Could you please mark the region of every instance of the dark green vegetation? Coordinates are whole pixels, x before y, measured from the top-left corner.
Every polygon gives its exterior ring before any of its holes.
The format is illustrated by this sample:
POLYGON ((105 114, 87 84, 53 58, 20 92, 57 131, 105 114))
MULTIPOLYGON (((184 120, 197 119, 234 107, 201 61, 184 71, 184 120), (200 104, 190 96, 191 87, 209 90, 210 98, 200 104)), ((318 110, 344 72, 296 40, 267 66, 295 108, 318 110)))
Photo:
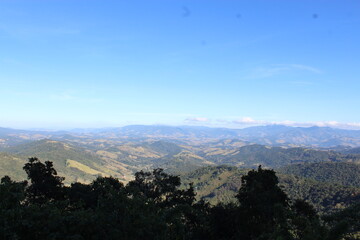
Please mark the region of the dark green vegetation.
POLYGON ((157 239, 231 239, 266 240, 270 239, 303 240, 318 240, 357 239, 353 237, 359 230, 359 205, 354 205, 349 208, 321 220, 312 206, 302 200, 291 201, 287 195, 278 185, 278 179, 273 170, 265 170, 260 167, 241 176, 241 186, 235 197, 236 201, 232 204, 221 204, 212 206, 202 201, 196 202, 193 186, 181 189, 179 177, 168 174, 157 168, 151 172, 137 172, 134 179, 125 185, 115 178, 109 177, 99 177, 88 184, 74 183, 69 186, 64 186, 62 177, 59 177, 51 162, 42 163, 36 158, 30 158, 24 167, 29 181, 16 182, 7 177, 1 178, 0 191, 0 239, 157 239))
POLYGON ((235 201, 235 196, 239 189, 241 185, 241 177, 245 175, 248 170, 224 165, 225 166, 207 167, 202 168, 181 176, 184 187, 188 187, 192 183, 194 188, 197 193, 197 200, 205 200, 213 204, 217 204, 221 202, 225 203, 229 203, 235 201))
MULTIPOLYGON (((296 199, 301 199, 311 204, 322 217, 330 213, 340 214, 330 216, 326 226, 318 219, 312 225, 317 226, 309 239, 319 239, 313 234, 321 228, 325 237, 331 227, 340 226, 340 216, 346 215, 346 229, 355 232, 354 217, 347 209, 360 201, 360 155, 357 148, 327 144, 331 142, 349 143, 355 147, 358 131, 346 131, 323 128, 292 128, 277 126, 251 128, 240 130, 187 127, 130 126, 121 129, 79 130, 68 132, 44 132, 0 129, 0 176, 9 175, 12 180, 5 178, 3 182, 3 199, 11 198, 15 205, 3 202, 4 206, 19 206, 19 213, 11 211, 2 216, 13 216, 11 221, 0 223, 12 229, 12 223, 20 229, 35 231, 31 226, 15 225, 18 218, 45 226, 37 239, 62 239, 59 235, 76 234, 68 239, 97 239, 101 232, 108 240, 121 235, 125 239, 147 238, 168 239, 172 234, 180 239, 229 239, 233 238, 252 239, 267 239, 281 233, 284 239, 307 239, 297 236, 292 221, 305 223, 310 219, 293 221, 296 199), (281 217, 273 223, 262 216, 256 216, 271 224, 260 229, 268 235, 256 236, 250 225, 258 225, 257 219, 245 221, 243 217, 255 214, 240 208, 241 202, 245 205, 256 201, 238 197, 244 186, 243 176, 260 165, 265 169, 276 168, 278 179, 267 179, 278 187, 277 182, 286 195, 286 199, 275 197, 275 202, 281 202, 279 215, 275 216, 273 211, 268 213, 271 218, 281 217), (21 168, 26 163, 25 159, 35 156, 54 165, 44 165, 43 172, 55 186, 49 190, 40 189, 34 183, 44 182, 30 177, 31 184, 20 183, 28 176, 21 168), (237 229, 244 224, 252 233, 237 229), (56 175, 53 168, 66 179, 51 177, 56 175), (144 172, 161 167, 165 171, 144 172), (183 183, 180 187, 180 179, 167 174, 179 175, 183 183), (165 200, 182 202, 168 205, 165 200), (46 221, 58 223, 48 227, 46 221), (10 195, 9 189, 20 191, 10 195), (87 235, 78 235, 79 228, 87 235), (168 189, 166 193, 158 193, 163 188, 168 189), (314 146, 329 146, 329 148, 314 148, 314 146), (110 227, 121 229, 115 233, 110 227), (290 230, 292 238, 285 237, 290 230), (163 178, 170 180, 164 185, 163 178), (254 144, 258 142, 266 143, 267 145, 254 144), (275 234, 268 229, 277 229, 275 234), (44 208, 44 214, 37 211, 44 208), (135 226, 144 232, 134 230, 135 226), (63 229, 55 228, 59 224, 63 229), (50 238, 46 234, 54 233, 50 238), (255 133, 260 135, 256 140, 255 133), (297 146, 292 145, 298 140, 297 146), (109 190, 111 194, 104 194, 109 190)), ((260 211, 276 207, 272 202, 260 211)), ((43 166, 35 161, 33 166, 43 166)), ((275 187, 270 192, 278 192, 275 187)), ((32 167, 26 170, 30 174, 32 167)), ((271 197, 266 195, 263 200, 271 197)), ((26 239, 24 234, 20 239, 26 239)))
POLYGON ((360 188, 349 187, 331 183, 325 182, 321 182, 315 181, 311 179, 301 178, 294 176, 283 175, 279 175, 280 181, 281 179, 281 184, 290 197, 294 199, 299 198, 304 199, 309 202, 314 206, 316 210, 322 213, 327 213, 335 211, 341 209, 345 208, 355 203, 360 201, 360 188))
POLYGON ((320 163, 310 163, 291 165, 283 167, 278 170, 279 173, 288 174, 294 175, 299 177, 312 179, 321 182, 326 182, 339 185, 345 186, 360 187, 360 164, 355 164, 343 162, 322 162, 320 163))
MULTIPOLYGON (((279 170, 279 177, 280 185, 288 195, 290 199, 304 199, 313 205, 318 212, 322 213, 326 213, 347 207, 360 200, 360 187, 353 187, 360 175, 359 165, 346 163, 329 163, 325 162, 323 163, 293 165, 283 169, 279 170), (309 172, 313 172, 312 165, 315 165, 314 169, 319 172, 319 179, 308 178, 301 174, 295 175, 303 169, 307 169, 309 172), (351 182, 351 173, 354 178, 354 183, 351 182), (292 169, 292 172, 286 172, 285 169, 292 169), (349 183, 342 185, 340 183, 349 183)), ((203 199, 215 204, 222 202, 231 202, 235 201, 235 196, 241 185, 241 178, 246 174, 248 170, 227 166, 218 166, 214 167, 206 167, 184 175, 182 177, 184 186, 188 186, 188 184, 193 183, 194 188, 197 193, 197 200, 203 199)))
POLYGON ((26 175, 24 171, 22 171, 22 166, 26 163, 25 158, 19 156, 15 156, 11 154, 7 153, 4 153, 0 152, 0 176, 9 175, 14 179, 17 180, 22 180, 26 179, 26 175))

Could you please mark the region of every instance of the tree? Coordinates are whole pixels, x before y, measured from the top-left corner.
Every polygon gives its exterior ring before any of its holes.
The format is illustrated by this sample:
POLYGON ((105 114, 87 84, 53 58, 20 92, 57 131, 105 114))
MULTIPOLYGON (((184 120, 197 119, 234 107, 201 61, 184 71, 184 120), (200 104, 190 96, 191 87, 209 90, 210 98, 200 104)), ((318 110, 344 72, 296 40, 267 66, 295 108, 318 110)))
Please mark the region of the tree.
POLYGON ((83 184, 78 182, 72 183, 70 188, 67 189, 67 194, 71 204, 77 207, 80 203, 85 209, 90 208, 94 209, 99 206, 100 203, 106 199, 113 199, 123 195, 125 196, 124 186, 118 179, 111 177, 99 177, 90 184, 83 184))
POLYGON ((298 199, 294 201, 291 207, 291 231, 294 239, 299 240, 322 240, 327 239, 328 233, 327 229, 321 224, 320 219, 313 206, 303 200, 298 199))
POLYGON ((18 182, 12 181, 7 175, 1 179, 0 188, 0 239, 18 239, 16 232, 18 229, 19 223, 19 219, 21 219, 22 211, 22 207, 21 203, 25 200, 25 190, 27 183, 26 181, 22 182, 18 182))
MULTIPOLYGON (((340 211, 324 216, 324 220, 331 226, 331 232, 330 230, 331 235, 336 236, 342 236, 346 240, 351 240, 360 239, 360 201, 340 211)), ((328 238, 331 240, 334 238, 328 238)))
MULTIPOLYGON (((144 172, 142 171, 135 173, 135 179, 129 182, 126 187, 128 193, 133 200, 139 199, 143 200, 148 206, 154 205, 155 208, 160 219, 164 219, 167 225, 166 230, 166 239, 192 239, 194 233, 198 227, 196 224, 197 214, 199 212, 194 209, 195 195, 192 185, 187 189, 180 189, 181 182, 179 177, 167 174, 161 169, 155 169, 151 172, 144 172)), ((196 234, 201 234, 200 231, 196 234)))
POLYGON ((135 173, 135 180, 129 182, 127 187, 129 194, 140 196, 145 198, 155 203, 164 207, 170 207, 179 204, 187 204, 192 205, 195 200, 195 194, 192 184, 189 189, 184 190, 180 190, 179 188, 181 184, 180 177, 176 176, 170 175, 164 172, 160 167, 159 169, 155 169, 151 172, 144 172, 142 171, 135 173))
POLYGON ((29 158, 29 162, 25 164, 23 168, 27 174, 31 184, 26 190, 27 196, 27 201, 33 203, 42 204, 48 201, 59 200, 64 199, 64 195, 63 182, 64 178, 57 176, 57 173, 53 166, 53 163, 49 161, 46 161, 45 164, 39 161, 39 159, 35 157, 29 158))
POLYGON ((278 178, 273 170, 263 170, 260 165, 257 170, 252 170, 242 177, 241 182, 242 184, 236 197, 240 204, 241 223, 244 228, 245 237, 251 239, 276 239, 276 237, 281 236, 281 239, 290 239, 290 235, 288 231, 287 218, 286 214, 289 207, 289 200, 286 194, 278 185, 278 178))

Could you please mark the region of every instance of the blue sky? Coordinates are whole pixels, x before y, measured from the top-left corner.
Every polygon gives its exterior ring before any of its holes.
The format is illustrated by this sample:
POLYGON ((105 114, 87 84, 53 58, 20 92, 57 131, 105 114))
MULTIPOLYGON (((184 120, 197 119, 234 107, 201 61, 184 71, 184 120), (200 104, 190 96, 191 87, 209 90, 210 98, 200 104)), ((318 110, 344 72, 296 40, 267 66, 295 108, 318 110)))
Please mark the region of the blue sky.
POLYGON ((244 127, 252 125, 278 123, 301 126, 316 125, 360 129, 360 43, 360 1, 313 1, 266 0, 262 1, 210 0, 179 1, 175 0, 105 0, 0 0, 0 126, 20 128, 48 128, 103 127, 137 124, 200 125, 231 127, 244 127))

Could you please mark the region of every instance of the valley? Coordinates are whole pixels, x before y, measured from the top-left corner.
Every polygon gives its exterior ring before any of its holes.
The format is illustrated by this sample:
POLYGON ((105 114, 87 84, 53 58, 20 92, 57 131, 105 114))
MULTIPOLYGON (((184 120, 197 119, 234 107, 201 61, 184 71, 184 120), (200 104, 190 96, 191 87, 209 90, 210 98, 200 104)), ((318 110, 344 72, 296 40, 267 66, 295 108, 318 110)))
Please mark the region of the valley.
POLYGON ((89 183, 99 176, 105 177, 112 176, 125 183, 133 180, 134 173, 142 170, 147 171, 157 168, 162 168, 167 172, 181 177, 185 187, 194 182, 198 200, 203 199, 213 204, 221 202, 231 202, 241 185, 241 176, 260 165, 264 168, 271 168, 278 172, 280 183, 291 198, 306 199, 314 205, 318 211, 328 211, 348 206, 360 197, 360 155, 358 150, 359 132, 346 130, 323 128, 293 128, 281 126, 256 127, 245 129, 216 129, 201 127, 129 126, 117 129, 78 130, 53 132, 1 129, 0 176, 8 175, 15 180, 24 180, 26 176, 22 168, 29 157, 36 157, 44 161, 52 161, 60 176, 64 176, 66 185, 75 182, 89 183))

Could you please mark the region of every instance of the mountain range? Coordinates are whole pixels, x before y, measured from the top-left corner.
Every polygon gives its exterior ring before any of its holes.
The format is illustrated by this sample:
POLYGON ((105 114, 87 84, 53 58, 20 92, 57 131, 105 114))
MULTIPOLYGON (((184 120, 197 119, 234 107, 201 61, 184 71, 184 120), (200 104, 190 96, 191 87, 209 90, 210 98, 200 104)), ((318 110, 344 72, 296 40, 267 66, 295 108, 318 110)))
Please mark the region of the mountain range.
POLYGON ((82 129, 76 129, 65 131, 49 131, 19 130, 4 128, 0 128, 0 146, 12 145, 29 140, 37 140, 47 138, 55 139, 82 138, 86 138, 129 139, 168 139, 176 142, 193 141, 211 141, 217 139, 236 139, 245 142, 276 146, 295 146, 325 148, 333 148, 341 146, 347 148, 356 147, 360 147, 360 130, 348 130, 325 127, 292 127, 280 125, 274 125, 250 127, 242 129, 214 128, 195 126, 176 126, 144 125, 132 125, 118 128, 82 129))
POLYGON ((322 148, 278 146, 261 145, 237 139, 194 139, 190 140, 167 138, 150 137, 136 138, 101 136, 91 133, 82 133, 83 135, 60 134, 49 136, 38 132, 30 137, 24 138, 26 132, 20 131, 14 133, 10 132, 11 140, 7 145, 7 137, 4 138, 0 156, 0 175, 9 175, 17 179, 26 177, 21 171, 15 171, 14 167, 19 170, 29 157, 37 157, 44 161, 52 161, 60 174, 66 177, 66 182, 70 183, 74 181, 88 182, 99 176, 114 176, 125 182, 130 181, 136 171, 162 168, 173 174, 183 174, 207 166, 227 165, 245 168, 256 168, 259 164, 266 168, 278 168, 293 164, 325 162, 337 162, 360 163, 360 156, 355 148, 350 149, 344 148, 340 151, 336 151, 322 148), (19 139, 14 143, 13 138, 19 139), (53 137, 43 139, 43 137, 53 137))
POLYGON ((330 211, 347 206, 360 198, 360 131, 316 127, 299 128, 275 125, 240 129, 234 129, 182 126, 177 127, 165 126, 148 126, 135 125, 119 128, 93 129, 76 129, 69 131, 57 131, 19 130, 0 128, 0 176, 8 175, 15 180, 24 180, 26 175, 22 168, 29 157, 37 157, 42 161, 51 161, 60 176, 65 176, 65 184, 76 182, 88 183, 100 176, 113 176, 126 183, 133 179, 134 173, 142 170, 149 171, 155 168, 163 168, 166 172, 181 176, 185 187, 193 181, 198 199, 205 199, 211 203, 231 202, 241 185, 241 176, 260 165, 264 168, 276 169, 281 183, 291 198, 305 199, 313 204, 318 211, 330 211))

